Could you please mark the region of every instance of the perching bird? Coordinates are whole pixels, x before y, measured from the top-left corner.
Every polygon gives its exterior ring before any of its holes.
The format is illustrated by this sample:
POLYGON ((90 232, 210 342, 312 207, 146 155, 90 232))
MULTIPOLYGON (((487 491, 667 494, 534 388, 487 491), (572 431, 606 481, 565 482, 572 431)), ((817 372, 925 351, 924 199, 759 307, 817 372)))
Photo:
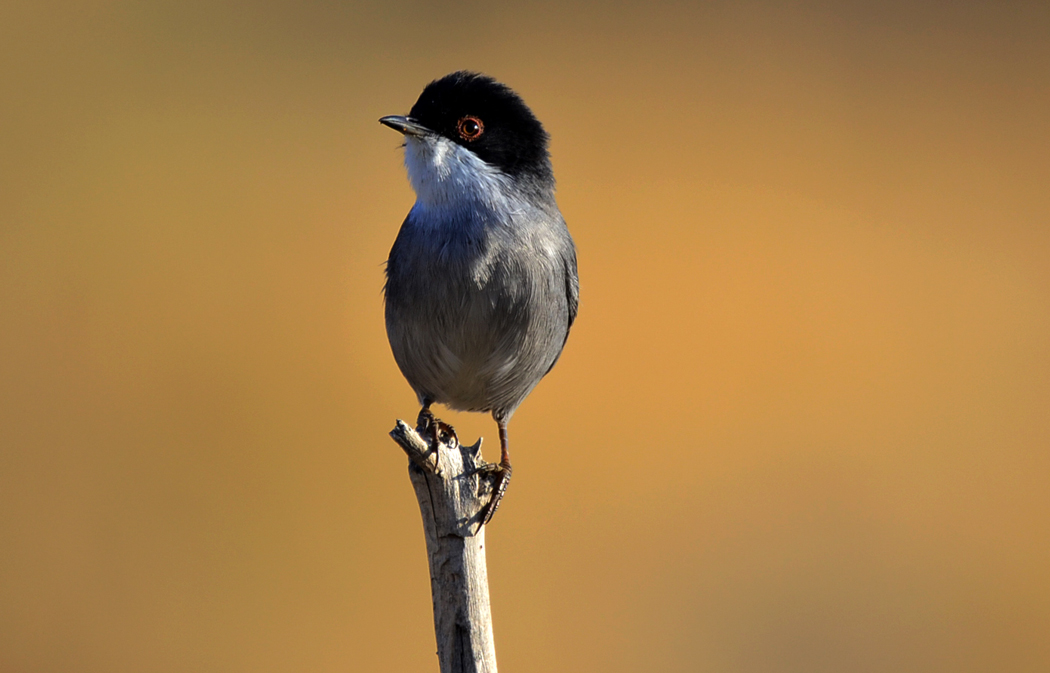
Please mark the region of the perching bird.
POLYGON ((385 116, 378 121, 404 134, 405 165, 417 199, 401 228, 387 260, 385 294, 386 329, 395 360, 422 405, 421 416, 433 420, 428 408, 437 402, 457 410, 490 412, 498 425, 501 455, 494 495, 481 516, 486 524, 496 511, 511 475, 506 425, 517 408, 558 359, 577 313, 579 292, 575 246, 554 198, 555 182, 547 148, 548 134, 520 97, 509 88, 484 75, 464 71, 452 73, 427 85, 407 116, 385 116))

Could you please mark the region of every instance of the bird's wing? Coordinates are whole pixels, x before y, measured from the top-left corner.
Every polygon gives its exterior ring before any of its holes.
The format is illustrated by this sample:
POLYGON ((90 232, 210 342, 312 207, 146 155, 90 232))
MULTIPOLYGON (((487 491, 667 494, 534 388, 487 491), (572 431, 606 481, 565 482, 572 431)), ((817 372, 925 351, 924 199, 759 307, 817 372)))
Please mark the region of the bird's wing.
POLYGON ((578 311, 579 297, 579 284, 575 249, 573 247, 564 258, 565 264, 565 273, 566 293, 568 308, 568 326, 570 329, 574 322, 578 311))
POLYGON ((565 337, 554 360, 548 368, 544 375, 550 372, 558 360, 562 349, 567 341, 570 329, 577 315, 579 300, 579 284, 575 249, 571 246, 563 255, 566 294, 568 313, 568 324, 566 328, 565 337))

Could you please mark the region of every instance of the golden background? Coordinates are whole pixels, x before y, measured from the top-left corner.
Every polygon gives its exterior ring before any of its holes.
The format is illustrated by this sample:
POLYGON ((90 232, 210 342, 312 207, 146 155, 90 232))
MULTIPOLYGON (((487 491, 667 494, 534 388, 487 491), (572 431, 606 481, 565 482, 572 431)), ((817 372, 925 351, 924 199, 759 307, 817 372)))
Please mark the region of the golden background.
MULTIPOLYGON (((377 124, 380 115, 406 113, 427 81, 462 67, 488 72, 518 90, 550 131, 561 206, 580 249, 581 313, 562 360, 510 423, 516 479, 487 536, 498 657, 503 671, 1050 671, 1050 6, 1045 3, 487 3, 167 2, 6 2, 0 15, 0 671, 436 671, 424 538, 401 451, 385 436, 397 417, 415 418, 417 405, 388 352, 382 320, 382 263, 412 199, 395 133, 377 124)), ((483 433, 492 458, 496 426, 484 415, 446 415, 468 440, 483 433)))

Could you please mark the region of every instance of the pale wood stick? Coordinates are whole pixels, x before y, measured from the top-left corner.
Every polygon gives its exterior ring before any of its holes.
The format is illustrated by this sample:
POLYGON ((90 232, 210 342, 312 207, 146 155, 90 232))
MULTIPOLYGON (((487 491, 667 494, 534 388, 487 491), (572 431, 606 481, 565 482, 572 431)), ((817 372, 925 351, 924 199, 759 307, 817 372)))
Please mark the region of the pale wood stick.
POLYGON ((482 512, 491 499, 496 475, 481 458, 481 440, 471 446, 462 446, 449 426, 434 421, 439 432, 421 426, 417 431, 399 419, 390 435, 409 456, 409 474, 422 515, 431 579, 435 628, 441 673, 497 673, 489 598, 482 512))

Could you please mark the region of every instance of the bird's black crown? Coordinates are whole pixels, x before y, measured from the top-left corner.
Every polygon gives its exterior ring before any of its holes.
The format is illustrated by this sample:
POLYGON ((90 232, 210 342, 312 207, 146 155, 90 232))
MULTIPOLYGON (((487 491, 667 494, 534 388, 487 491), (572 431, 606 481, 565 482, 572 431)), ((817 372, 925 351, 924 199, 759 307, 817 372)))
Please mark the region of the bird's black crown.
POLYGON ((471 150, 481 159, 512 177, 545 184, 554 182, 548 151, 548 136, 543 127, 520 97, 508 87, 485 75, 466 71, 459 71, 436 80, 427 85, 410 111, 410 117, 429 129, 471 150))

